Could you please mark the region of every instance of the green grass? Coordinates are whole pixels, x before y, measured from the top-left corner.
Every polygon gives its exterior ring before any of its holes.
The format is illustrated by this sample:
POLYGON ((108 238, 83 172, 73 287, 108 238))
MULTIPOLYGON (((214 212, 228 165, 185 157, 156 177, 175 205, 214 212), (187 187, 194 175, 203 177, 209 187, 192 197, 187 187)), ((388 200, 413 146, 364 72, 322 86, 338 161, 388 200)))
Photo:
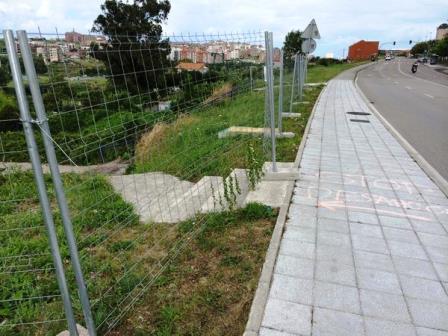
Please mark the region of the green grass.
MULTIPOLYGON (((131 316, 118 323, 119 335, 133 335, 145 330, 155 335, 186 334, 196 333, 220 335, 228 326, 226 320, 234 324, 229 335, 236 335, 243 330, 277 212, 269 207, 253 204, 235 211, 202 215, 176 225, 156 224, 140 224, 132 208, 117 195, 103 177, 96 175, 64 174, 63 178, 90 298, 93 305, 94 318, 100 335, 108 329, 104 321, 112 322, 130 302, 130 298, 141 293, 141 289, 152 281, 156 281, 149 294, 139 301, 131 316), (141 314, 150 315, 150 319, 130 321, 141 314), (178 250, 183 252, 176 257, 178 250)), ((32 174, 20 171, 0 175, 0 252, 1 262, 0 283, 0 324, 19 324, 14 327, 0 328, 0 335, 54 335, 67 328, 64 321, 58 322, 31 324, 26 323, 64 319, 62 305, 58 293, 46 236, 32 174), (4 256, 34 255, 23 259, 11 258, 5 261, 4 256)), ((56 226, 77 320, 82 322, 82 314, 63 236, 61 221, 58 211, 54 209, 56 226)), ((49 187, 51 202, 55 208, 54 191, 49 187)))
MULTIPOLYGON (((152 171, 162 171, 192 181, 198 181, 202 176, 211 175, 226 176, 232 168, 246 168, 248 164, 246 159, 247 147, 251 146, 256 149, 256 156, 259 161, 271 160, 269 156, 262 152, 263 142, 262 137, 243 135, 221 139, 217 136, 219 132, 231 126, 264 127, 264 91, 255 91, 240 95, 219 105, 192 111, 187 115, 172 123, 159 125, 160 127, 143 137, 137 147, 135 164, 130 171, 138 173, 152 171)), ((297 119, 283 119, 283 130, 293 132, 295 137, 287 139, 277 139, 277 161, 294 161, 309 116, 322 87, 305 88, 303 100, 308 101, 308 105, 293 105, 293 112, 301 112, 301 117, 297 119)), ((310 67, 308 74, 308 82, 325 82, 341 72, 357 65, 353 63, 310 67)), ((284 95, 284 112, 289 110, 290 94, 290 87, 286 85, 284 95)), ((284 82, 291 82, 291 74, 286 74, 284 82)), ((278 87, 275 91, 276 100, 275 105, 277 111, 278 87)), ((270 142, 265 140, 266 145, 270 142)))

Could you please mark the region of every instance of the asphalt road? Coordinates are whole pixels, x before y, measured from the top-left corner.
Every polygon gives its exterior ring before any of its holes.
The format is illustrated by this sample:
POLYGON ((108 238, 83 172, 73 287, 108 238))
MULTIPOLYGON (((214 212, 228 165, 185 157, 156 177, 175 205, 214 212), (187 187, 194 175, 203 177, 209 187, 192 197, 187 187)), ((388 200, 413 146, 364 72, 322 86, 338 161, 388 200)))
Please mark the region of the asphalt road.
POLYGON ((413 60, 402 58, 397 58, 387 62, 381 61, 359 72, 358 79, 358 85, 367 97, 382 115, 448 182, 448 75, 443 68, 432 67, 428 65, 420 65, 415 75, 411 73, 411 67, 413 60))

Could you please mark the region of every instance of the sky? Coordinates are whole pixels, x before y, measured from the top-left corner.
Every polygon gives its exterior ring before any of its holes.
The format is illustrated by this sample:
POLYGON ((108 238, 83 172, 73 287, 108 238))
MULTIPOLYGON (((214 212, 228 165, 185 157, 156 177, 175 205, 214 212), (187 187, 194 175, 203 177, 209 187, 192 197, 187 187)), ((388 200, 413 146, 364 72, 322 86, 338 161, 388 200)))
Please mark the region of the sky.
MULTIPOLYGON (((418 41, 434 38, 437 26, 448 21, 448 0, 430 0, 409 1, 377 0, 373 1, 357 0, 245 0, 171 0, 172 8, 164 28, 166 34, 225 33, 260 31, 272 31, 274 35, 274 46, 281 46, 287 32, 293 30, 303 30, 314 17, 319 28, 321 39, 317 41, 317 48, 314 54, 320 56, 331 53, 338 58, 347 53, 348 46, 361 39, 370 40, 379 40, 383 48, 394 48, 389 42, 397 41, 396 48, 409 48, 409 40, 418 41)), ((74 30, 85 33, 91 29, 92 23, 100 11, 101 0, 0 0, 0 29, 24 29, 30 32, 37 32, 39 27, 42 32, 49 33, 62 32, 74 30)))

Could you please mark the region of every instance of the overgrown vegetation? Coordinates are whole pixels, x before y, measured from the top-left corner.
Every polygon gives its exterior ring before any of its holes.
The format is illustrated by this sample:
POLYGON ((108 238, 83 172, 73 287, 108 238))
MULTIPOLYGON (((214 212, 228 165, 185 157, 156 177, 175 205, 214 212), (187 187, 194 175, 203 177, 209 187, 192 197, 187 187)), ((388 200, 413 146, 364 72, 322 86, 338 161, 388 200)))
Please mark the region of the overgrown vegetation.
MULTIPOLYGON (((201 215, 176 225, 156 224, 138 225, 138 220, 131 206, 114 193, 104 177, 93 175, 64 174, 64 179, 75 231, 90 295, 96 324, 101 335, 108 328, 104 320, 113 321, 130 301, 125 298, 141 294, 140 281, 149 282, 148 276, 162 272, 156 279, 150 295, 143 296, 131 317, 118 324, 118 335, 135 335, 144 331, 156 335, 186 334, 220 335, 229 327, 231 336, 242 333, 276 215, 273 209, 257 204, 248 204, 246 208, 228 212, 201 215), (98 202, 107 196, 107 202, 98 202), (188 249, 183 245, 189 241, 188 249)), ((16 255, 18 250, 25 258, 2 260, 0 278, 0 323, 7 324, 21 323, 16 327, 0 328, 0 335, 54 335, 66 328, 65 321, 30 325, 26 322, 65 319, 55 279, 32 174, 23 171, 0 174, 0 240, 0 255, 16 255)), ((55 209, 55 219, 75 310, 78 320, 82 319, 73 274, 68 264, 68 252, 62 236, 62 226, 59 214, 55 209)), ((50 188, 49 192, 54 205, 54 191, 50 188)))

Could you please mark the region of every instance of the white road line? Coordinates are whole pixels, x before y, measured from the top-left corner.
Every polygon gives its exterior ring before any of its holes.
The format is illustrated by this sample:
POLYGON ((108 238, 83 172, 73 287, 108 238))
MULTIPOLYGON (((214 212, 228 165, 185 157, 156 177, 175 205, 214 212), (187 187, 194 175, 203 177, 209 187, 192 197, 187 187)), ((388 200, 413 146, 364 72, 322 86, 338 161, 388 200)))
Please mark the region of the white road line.
POLYGON ((412 90, 412 87, 408 86, 405 87, 409 90, 412 90))
POLYGON ((394 81, 394 84, 399 84, 399 82, 398 81, 394 81))
POLYGON ((427 82, 435 85, 440 86, 445 88, 448 87, 447 85, 444 85, 436 82, 430 81, 419 77, 408 75, 410 74, 404 73, 401 69, 401 63, 398 63, 398 71, 405 76, 411 78, 427 82))
POLYGON ((432 99, 434 99, 434 96, 430 95, 431 94, 424 93, 424 95, 432 99))

